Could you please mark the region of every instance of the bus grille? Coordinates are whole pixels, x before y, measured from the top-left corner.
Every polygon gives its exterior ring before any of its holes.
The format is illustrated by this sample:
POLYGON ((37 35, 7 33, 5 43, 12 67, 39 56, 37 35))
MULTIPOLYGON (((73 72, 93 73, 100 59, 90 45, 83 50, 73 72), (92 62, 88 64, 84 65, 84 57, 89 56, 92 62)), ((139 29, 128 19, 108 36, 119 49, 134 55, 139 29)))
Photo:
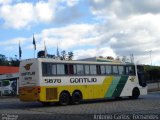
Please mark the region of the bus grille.
POLYGON ((50 100, 57 99, 57 88, 46 88, 46 100, 50 100))

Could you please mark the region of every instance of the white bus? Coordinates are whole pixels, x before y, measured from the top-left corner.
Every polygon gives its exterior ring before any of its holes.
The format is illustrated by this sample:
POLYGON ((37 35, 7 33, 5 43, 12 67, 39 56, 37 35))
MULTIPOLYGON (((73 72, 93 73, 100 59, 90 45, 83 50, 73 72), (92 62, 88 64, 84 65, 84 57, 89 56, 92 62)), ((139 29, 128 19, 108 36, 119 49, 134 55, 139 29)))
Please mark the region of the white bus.
POLYGON ((93 99, 105 98, 116 97, 122 97, 127 96, 135 99, 139 97, 139 95, 147 95, 147 89, 146 82, 144 77, 143 66, 137 66, 133 64, 121 63, 108 62, 74 61, 66 61, 56 60, 48 58, 36 58, 34 59, 29 59, 21 61, 20 66, 19 90, 20 100, 23 101, 38 101, 44 104, 48 104, 52 102, 58 102, 62 105, 66 105, 70 103, 75 104, 79 104, 82 100, 93 99))

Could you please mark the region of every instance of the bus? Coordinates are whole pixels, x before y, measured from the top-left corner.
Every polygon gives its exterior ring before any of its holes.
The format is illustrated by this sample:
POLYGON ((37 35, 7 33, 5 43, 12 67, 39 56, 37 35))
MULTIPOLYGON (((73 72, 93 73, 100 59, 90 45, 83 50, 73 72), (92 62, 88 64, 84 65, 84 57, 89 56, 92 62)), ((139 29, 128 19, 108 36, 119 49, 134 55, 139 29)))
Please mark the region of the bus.
POLYGON ((147 87, 145 79, 144 74, 143 66, 138 66, 134 64, 130 63, 105 62, 87 61, 71 61, 57 60, 49 58, 34 58, 32 59, 28 59, 20 61, 20 66, 19 89, 19 96, 21 101, 38 101, 44 104, 44 105, 48 105, 53 102, 58 102, 62 105, 75 104, 79 104, 83 100, 95 99, 110 98, 125 97, 127 96, 131 98, 136 99, 141 95, 147 95, 147 87))

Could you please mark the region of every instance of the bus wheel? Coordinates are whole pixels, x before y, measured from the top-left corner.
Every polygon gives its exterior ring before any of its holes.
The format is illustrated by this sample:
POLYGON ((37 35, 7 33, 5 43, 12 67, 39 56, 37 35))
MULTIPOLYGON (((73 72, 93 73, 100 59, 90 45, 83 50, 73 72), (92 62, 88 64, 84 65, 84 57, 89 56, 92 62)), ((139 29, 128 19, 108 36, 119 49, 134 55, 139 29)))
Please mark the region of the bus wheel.
POLYGON ((80 103, 82 99, 82 94, 78 91, 77 91, 73 93, 72 98, 72 104, 76 105, 80 103))
POLYGON ((140 93, 139 89, 138 88, 134 88, 132 92, 132 96, 130 97, 133 99, 137 99, 139 97, 140 93))
POLYGON ((70 96, 69 93, 65 92, 63 92, 60 94, 59 101, 60 105, 64 106, 69 104, 70 100, 70 96))

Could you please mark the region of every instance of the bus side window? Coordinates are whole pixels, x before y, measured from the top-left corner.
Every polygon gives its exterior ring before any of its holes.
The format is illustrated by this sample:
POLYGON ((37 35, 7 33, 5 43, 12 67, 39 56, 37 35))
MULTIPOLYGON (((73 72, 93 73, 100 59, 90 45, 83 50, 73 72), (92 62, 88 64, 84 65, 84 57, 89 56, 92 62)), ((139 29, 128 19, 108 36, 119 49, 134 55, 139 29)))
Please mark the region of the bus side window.
POLYGON ((77 74, 77 66, 75 65, 73 65, 74 74, 77 74))
POLYGON ((112 72, 112 67, 110 65, 106 65, 106 74, 111 74, 112 72))
POLYGON ((52 65, 49 63, 42 63, 42 72, 44 76, 47 76, 52 74, 52 65))
POLYGON ((65 73, 64 68, 64 64, 57 64, 57 74, 60 75, 64 75, 65 73))
POLYGON ((52 75, 56 75, 56 64, 52 64, 51 69, 51 71, 52 75))
POLYGON ((113 70, 113 74, 118 74, 118 66, 112 66, 113 70))
POLYGON ((129 75, 129 66, 126 66, 125 69, 125 74, 128 75, 129 75))
POLYGON ((84 65, 85 73, 87 75, 91 74, 90 73, 89 65, 84 65))
POLYGON ((66 64, 64 65, 65 75, 68 75, 68 65, 66 64))
POLYGON ((68 73, 69 75, 73 75, 74 73, 74 69, 73 64, 69 64, 68 67, 68 73))
POLYGON ((42 74, 44 77, 47 73, 47 68, 46 63, 42 63, 42 74))
POLYGON ((90 65, 90 74, 94 75, 98 74, 97 73, 96 65, 90 65))
POLYGON ((118 66, 118 70, 120 75, 123 75, 124 73, 124 66, 118 66))
POLYGON ((101 65, 100 68, 101 73, 102 75, 106 74, 105 65, 101 65))
POLYGON ((52 75, 52 64, 51 63, 47 63, 47 75, 52 75))
POLYGON ((96 65, 97 73, 99 76, 101 73, 100 65, 96 65))
POLYGON ((77 74, 79 75, 83 75, 84 73, 84 66, 82 65, 77 65, 77 74))
POLYGON ((129 74, 131 75, 135 75, 135 67, 133 66, 129 66, 129 74))

